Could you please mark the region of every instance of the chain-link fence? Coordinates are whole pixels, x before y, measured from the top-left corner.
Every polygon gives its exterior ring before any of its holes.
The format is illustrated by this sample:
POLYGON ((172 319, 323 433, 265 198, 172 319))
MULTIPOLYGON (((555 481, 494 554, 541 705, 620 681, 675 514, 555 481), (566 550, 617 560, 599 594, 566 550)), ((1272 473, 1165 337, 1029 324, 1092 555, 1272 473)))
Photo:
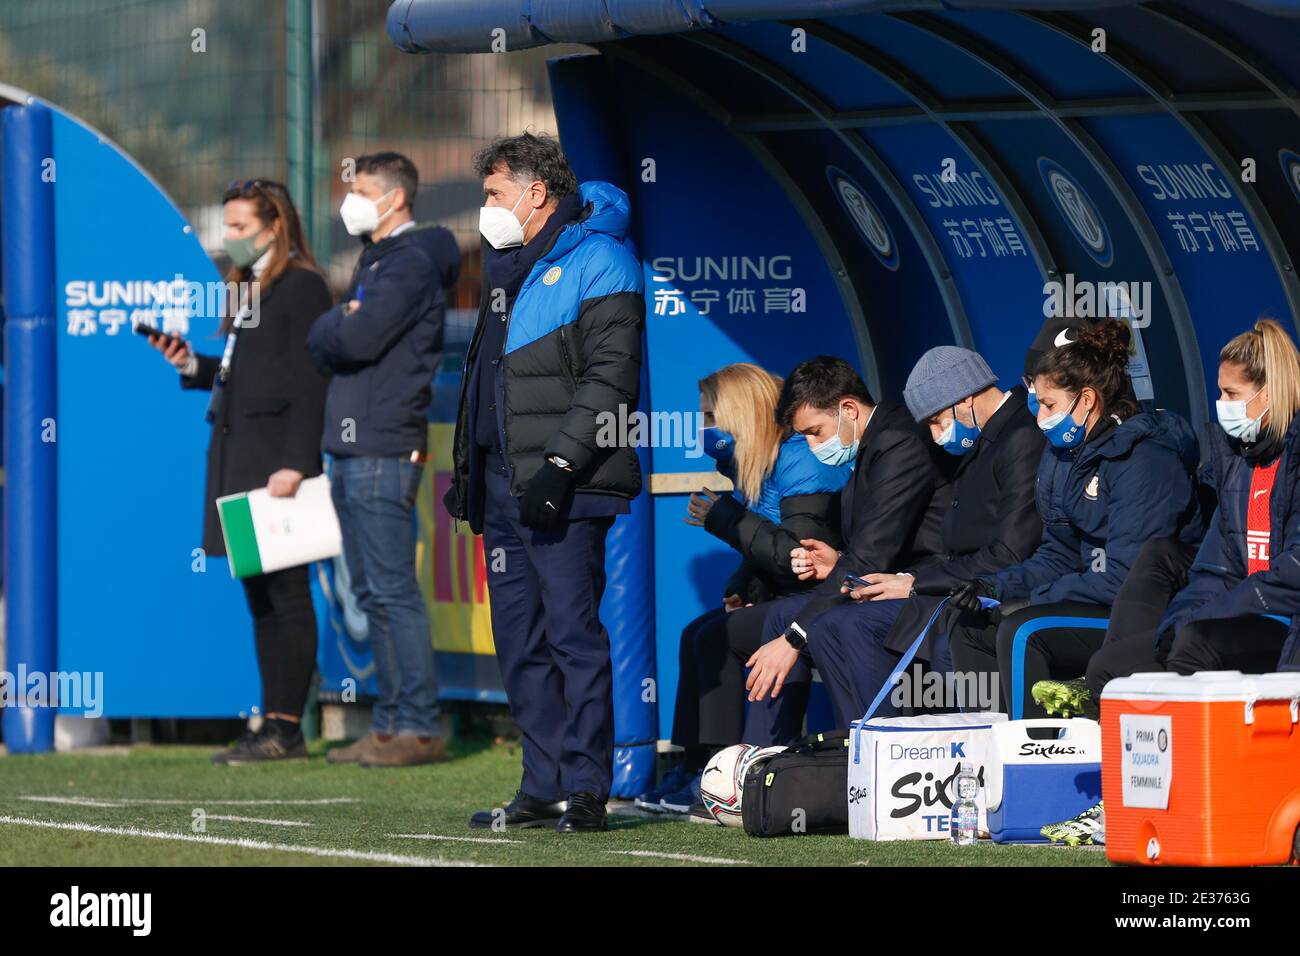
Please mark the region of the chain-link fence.
POLYGON ((213 221, 210 210, 233 177, 259 174, 283 179, 286 169, 284 52, 285 4, 210 0, 45 0, 39 3, 0 3, 0 82, 35 94, 92 124, 127 150, 169 193, 192 219, 207 248, 220 247, 219 212, 213 221))
POLYGON ((421 173, 421 191, 416 203, 416 219, 437 221, 454 230, 466 255, 457 306, 478 305, 478 212, 483 192, 471 169, 472 154, 493 138, 529 130, 555 132, 555 125, 545 61, 582 48, 538 50, 512 54, 418 56, 399 52, 386 35, 383 6, 351 0, 318 0, 312 5, 318 139, 314 147, 314 240, 323 261, 328 257, 334 269, 347 269, 355 257, 355 241, 345 235, 336 212, 347 186, 341 178, 343 160, 380 149, 392 149, 410 156, 421 173))
POLYGON ((345 234, 336 212, 347 187, 341 176, 345 159, 390 148, 410 156, 422 175, 416 218, 438 221, 454 230, 466 255, 456 305, 464 309, 477 305, 477 213, 482 191, 469 166, 473 153, 492 138, 524 130, 556 131, 544 61, 581 48, 459 56, 415 56, 398 52, 385 34, 386 3, 375 0, 43 0, 39 3, 0 3, 0 83, 40 96, 95 126, 129 152, 181 206, 206 248, 218 255, 221 243, 221 193, 232 180, 261 176, 288 182, 305 221, 315 251, 337 289, 343 285, 357 254, 356 241, 345 234))

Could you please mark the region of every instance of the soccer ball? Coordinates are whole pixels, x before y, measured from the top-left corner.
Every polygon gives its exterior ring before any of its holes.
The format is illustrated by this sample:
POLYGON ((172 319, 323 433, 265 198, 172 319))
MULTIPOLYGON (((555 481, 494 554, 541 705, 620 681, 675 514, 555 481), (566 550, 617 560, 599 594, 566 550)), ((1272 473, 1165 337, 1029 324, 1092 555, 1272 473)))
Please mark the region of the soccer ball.
POLYGON ((703 772, 701 783, 701 797, 705 806, 717 822, 724 826, 742 827, 742 803, 745 775, 754 760, 785 750, 783 746, 763 747, 747 744, 739 744, 721 750, 711 758, 703 772))

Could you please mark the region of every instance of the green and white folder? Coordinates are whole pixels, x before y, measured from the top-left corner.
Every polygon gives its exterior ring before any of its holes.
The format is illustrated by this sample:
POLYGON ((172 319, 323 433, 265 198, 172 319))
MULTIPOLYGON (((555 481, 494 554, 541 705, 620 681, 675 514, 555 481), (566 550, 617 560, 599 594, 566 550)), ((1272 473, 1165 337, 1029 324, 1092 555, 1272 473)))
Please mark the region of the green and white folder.
POLYGON ((218 498, 216 502, 232 576, 241 579, 338 556, 342 551, 341 533, 332 502, 328 477, 323 475, 302 481, 293 497, 272 497, 264 487, 248 492, 218 498))

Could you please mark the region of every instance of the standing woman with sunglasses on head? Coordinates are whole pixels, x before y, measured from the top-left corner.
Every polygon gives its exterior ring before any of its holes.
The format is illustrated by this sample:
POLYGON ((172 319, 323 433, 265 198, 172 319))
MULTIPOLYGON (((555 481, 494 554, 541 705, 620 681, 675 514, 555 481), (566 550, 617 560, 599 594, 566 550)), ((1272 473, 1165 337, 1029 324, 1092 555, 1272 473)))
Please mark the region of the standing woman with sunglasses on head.
MULTIPOLYGON (((226 555, 215 499, 265 486, 272 496, 293 496, 304 479, 321 474, 320 439, 327 379, 313 367, 305 346, 313 321, 332 306, 332 297, 307 244, 295 208, 284 185, 261 179, 234 182, 223 196, 226 251, 233 265, 225 277, 228 289, 239 288, 239 302, 227 302, 220 329, 226 342, 221 355, 195 354, 183 339, 152 335, 149 340, 180 373, 181 388, 211 390, 207 418, 212 427, 207 459, 203 543, 207 557, 226 555)), ((253 622, 263 694, 263 723, 258 733, 247 732, 229 749, 214 756, 214 762, 232 764, 307 756, 300 725, 315 664, 317 633, 306 564, 241 580, 253 622)))

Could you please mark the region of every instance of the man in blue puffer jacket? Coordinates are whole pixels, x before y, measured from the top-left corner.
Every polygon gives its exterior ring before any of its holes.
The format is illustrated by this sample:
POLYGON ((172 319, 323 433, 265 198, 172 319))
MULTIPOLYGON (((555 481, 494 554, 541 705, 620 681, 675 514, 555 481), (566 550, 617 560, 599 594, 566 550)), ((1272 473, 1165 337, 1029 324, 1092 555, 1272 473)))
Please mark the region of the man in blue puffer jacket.
POLYGON ((523 735, 523 778, 515 798, 503 809, 476 812, 469 825, 480 828, 553 826, 565 833, 606 829, 605 804, 611 786, 614 737, 609 637, 597 614, 604 586, 605 534, 642 488, 637 456, 626 435, 611 437, 609 423, 626 421, 638 404, 645 309, 642 266, 627 237, 631 211, 626 193, 606 182, 578 183, 557 140, 526 134, 493 142, 474 158, 488 200, 479 217, 484 241, 483 303, 466 360, 454 438, 452 486, 443 500, 450 513, 484 536, 495 649, 511 711, 523 735))

